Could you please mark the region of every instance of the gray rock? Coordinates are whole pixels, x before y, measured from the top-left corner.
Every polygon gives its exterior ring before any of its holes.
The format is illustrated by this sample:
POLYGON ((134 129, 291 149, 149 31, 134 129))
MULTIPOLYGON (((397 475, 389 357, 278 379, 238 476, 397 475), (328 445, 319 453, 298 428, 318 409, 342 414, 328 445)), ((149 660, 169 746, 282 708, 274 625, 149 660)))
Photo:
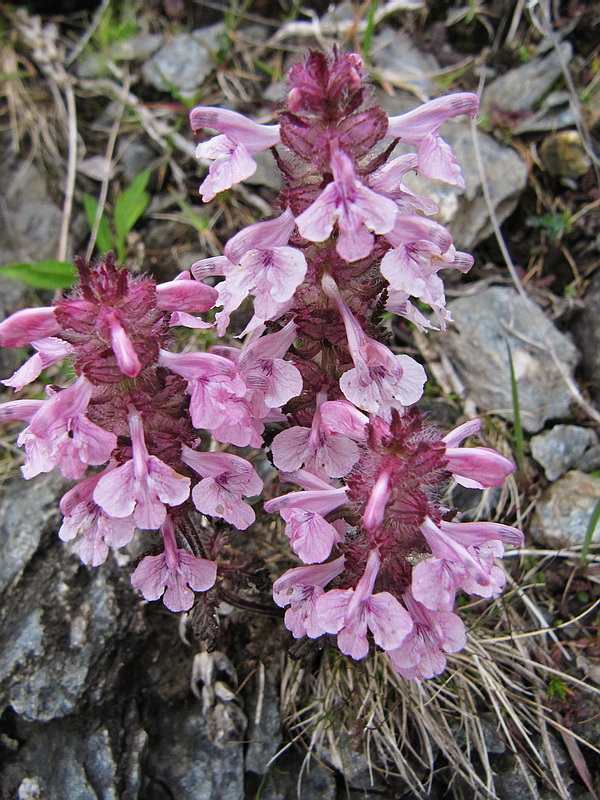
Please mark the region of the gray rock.
POLYGON ((142 72, 146 81, 160 91, 169 92, 171 85, 185 97, 193 97, 204 81, 215 67, 215 63, 212 53, 219 48, 219 37, 223 35, 225 28, 222 22, 207 28, 179 34, 159 49, 144 65, 142 72))
MULTIPOLYGON (((577 546, 583 543, 591 516, 600 496, 600 479, 578 471, 571 471, 550 486, 538 501, 531 521, 530 532, 534 541, 546 547, 557 548, 577 546)), ((600 544, 600 526, 596 526, 592 541, 600 544)))
POLYGON ((374 37, 372 44, 372 62, 380 78, 390 80, 396 85, 411 90, 422 99, 426 99, 434 94, 436 87, 431 77, 439 68, 439 64, 434 56, 424 52, 416 47, 412 38, 406 32, 385 28, 374 37))
POLYGON ((586 450, 597 442, 597 437, 593 431, 573 425, 557 425, 549 431, 532 437, 531 442, 532 455, 543 468, 548 480, 554 481, 570 469, 574 467, 579 467, 581 459, 586 450))
POLYGON ((596 401, 600 402, 600 271, 597 271, 590 281, 584 300, 585 307, 572 326, 574 336, 582 354, 582 370, 588 389, 596 401))
POLYGON ((140 137, 130 138, 118 140, 118 160, 126 185, 128 185, 143 171, 150 168, 155 158, 155 152, 145 139, 140 137))
POLYGON ((50 720, 75 712, 83 698, 99 701, 115 686, 121 660, 128 651, 132 631, 140 625, 141 609, 130 585, 128 574, 111 562, 96 570, 89 570, 68 554, 56 537, 60 516, 56 507, 64 484, 55 476, 43 476, 40 480, 9 487, 4 501, 0 506, 0 534, 6 559, 3 563, 0 620, 0 710, 9 705, 26 720, 50 720))
POLYGON ((576 126, 577 118, 571 106, 569 93, 563 90, 551 93, 543 99, 538 110, 511 129, 515 135, 521 135, 525 133, 554 131, 576 126))
MULTIPOLYGON (((444 139, 452 148, 460 165, 466 185, 464 189, 410 173, 405 176, 405 184, 418 193, 432 198, 438 205, 440 210, 435 219, 449 228, 454 238, 456 247, 468 251, 491 234, 493 229, 483 191, 482 179, 475 160, 471 126, 469 120, 453 119, 445 123, 441 132, 444 139)), ((497 217, 500 223, 512 213, 527 182, 527 166, 514 149, 502 145, 487 134, 477 131, 477 140, 481 154, 487 186, 497 217)), ((394 115, 405 113, 415 107, 414 98, 399 94, 390 99, 381 93, 376 98, 389 114, 394 115)), ((415 151, 400 144, 395 150, 394 155, 415 151)))
POLYGON ((482 109, 485 113, 495 106, 505 111, 530 111, 541 97, 547 92, 562 73, 561 60, 568 64, 572 55, 572 48, 569 42, 564 41, 559 46, 560 54, 554 48, 546 55, 536 57, 529 62, 511 70, 504 75, 492 81, 486 88, 482 103, 482 109))
POLYGON ((525 764, 523 759, 513 754, 505 754, 492 759, 492 763, 496 774, 494 783, 498 800, 539 800, 539 794, 534 776, 525 764))
POLYGON ((2 232, 0 239, 0 264, 19 262, 34 262, 57 258, 62 218, 62 211, 50 198, 45 180, 33 164, 0 165, 0 183, 9 188, 5 195, 5 201, 0 208, 0 228, 2 232))
MULTIPOLYGON (((244 800, 243 745, 243 730, 231 730, 227 739, 219 747, 213 743, 199 701, 190 700, 175 707, 171 707, 169 713, 158 716, 156 737, 151 736, 148 747, 147 772, 154 785, 162 787, 166 797, 172 797, 180 800, 244 800)), ((227 705, 237 708, 234 703, 227 705)))
POLYGON ((513 418, 511 386, 507 343, 510 347, 519 394, 521 422, 525 430, 534 433, 542 429, 547 420, 568 416, 571 397, 564 384, 564 380, 549 351, 553 351, 565 370, 572 371, 577 361, 577 350, 568 338, 559 332, 535 304, 525 302, 513 288, 492 287, 473 295, 454 300, 448 306, 455 321, 446 334, 433 334, 444 337, 443 345, 466 388, 468 394, 479 408, 493 412, 507 419, 513 418))
POLYGON ((282 727, 279 706, 279 670, 276 665, 272 665, 261 674, 262 666, 256 674, 247 714, 249 722, 247 737, 249 743, 246 754, 246 770, 263 776, 268 769, 268 762, 277 752, 281 743, 282 727))

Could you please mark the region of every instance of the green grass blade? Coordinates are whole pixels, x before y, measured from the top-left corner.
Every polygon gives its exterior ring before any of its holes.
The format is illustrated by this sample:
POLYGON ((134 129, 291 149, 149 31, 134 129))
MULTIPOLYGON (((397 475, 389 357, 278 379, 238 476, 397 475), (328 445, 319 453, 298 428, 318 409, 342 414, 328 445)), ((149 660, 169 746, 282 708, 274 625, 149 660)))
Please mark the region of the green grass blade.
POLYGON ((524 468, 524 448, 523 431, 521 421, 518 388, 514 370, 514 366, 510 346, 507 341, 507 346, 509 365, 513 411, 513 419, 515 450, 515 455, 519 471, 523 474, 524 468))
MULTIPOLYGON (((103 213, 100 220, 96 238, 96 246, 103 254, 114 249, 113 239, 108 220, 105 214, 103 213)), ((98 208, 98 201, 92 196, 85 193, 83 200, 84 210, 91 230, 93 230, 98 208)))
POLYGON ((116 246, 118 258, 122 263, 124 259, 127 236, 146 209, 150 201, 150 196, 146 189, 151 174, 150 170, 145 170, 136 177, 128 188, 117 197, 114 210, 114 221, 116 237, 116 246))
POLYGON ((585 563, 592 540, 595 529, 600 518, 600 500, 598 500, 593 510, 589 520, 580 557, 580 564, 582 565, 585 563))

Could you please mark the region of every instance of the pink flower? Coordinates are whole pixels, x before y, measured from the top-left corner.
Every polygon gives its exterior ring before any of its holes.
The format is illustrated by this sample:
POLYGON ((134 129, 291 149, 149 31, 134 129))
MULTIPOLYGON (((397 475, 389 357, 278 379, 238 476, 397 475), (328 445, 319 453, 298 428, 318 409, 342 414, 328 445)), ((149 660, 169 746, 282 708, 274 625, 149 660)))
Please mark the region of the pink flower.
POLYGON ((279 408, 302 391, 302 377, 298 369, 290 362, 282 359, 295 339, 297 330, 295 322, 291 321, 279 331, 254 338, 240 350, 235 348, 219 346, 211 346, 211 352, 227 357, 236 363, 240 376, 248 388, 247 397, 256 416, 262 419, 266 417, 271 409, 279 408))
POLYGON ((187 551, 177 547, 172 521, 167 516, 161 529, 163 536, 165 550, 161 555, 144 557, 132 575, 131 580, 133 587, 141 591, 146 600, 155 600, 164 595, 163 602, 168 609, 174 612, 188 611, 194 603, 194 591, 208 591, 216 581, 217 567, 214 562, 193 555, 187 551))
POLYGON ((64 517, 59 533, 60 540, 69 541, 82 533, 82 540, 79 547, 79 554, 83 563, 97 566, 105 562, 110 547, 118 548, 127 545, 133 537, 135 525, 132 515, 125 518, 111 518, 93 501, 93 492, 103 473, 83 479, 62 497, 60 507, 64 517))
MULTIPOLYGON (((401 214, 414 214, 417 210, 429 215, 438 213, 439 209, 438 205, 429 198, 417 195, 408 188, 402 181, 405 174, 410 171, 418 171, 418 158, 416 154, 411 153, 397 157, 366 177, 366 182, 369 187, 378 193, 396 201, 397 209, 401 214)), ((399 226, 402 216, 397 216, 394 228, 399 226)))
POLYGON ((320 626, 328 633, 337 634, 337 643, 341 652, 357 660, 364 658, 368 654, 369 646, 367 635, 367 629, 371 631, 376 644, 385 650, 392 650, 400 646, 410 633, 413 624, 410 616, 394 596, 387 592, 372 594, 380 563, 378 550, 372 550, 367 561, 365 571, 355 589, 331 590, 319 597, 316 603, 317 619, 320 626))
POLYGON ((58 465, 64 477, 80 479, 89 465, 98 465, 107 462, 118 441, 115 434, 90 421, 85 414, 94 389, 83 375, 72 385, 52 395, 31 418, 29 426, 18 436, 17 443, 25 448, 28 456, 22 470, 23 476, 28 479, 42 472, 48 472, 58 465))
POLYGON ((243 500, 241 496, 256 496, 262 491, 263 483, 253 467, 244 458, 226 453, 196 451, 184 445, 182 449, 182 460, 203 478, 192 490, 192 499, 196 507, 201 513, 222 518, 240 530, 244 530, 255 521, 255 511, 243 500))
POLYGON ((293 636, 297 639, 307 635, 311 638, 317 638, 326 632, 318 622, 316 610, 316 602, 324 593, 324 587, 342 572, 344 567, 344 556, 331 562, 303 567, 293 568, 284 573, 273 585, 273 599, 280 607, 291 606, 285 613, 284 621, 286 626, 293 636))
POLYGON ((196 107, 190 114, 190 123, 194 132, 204 128, 210 128, 221 131, 221 135, 214 137, 208 141, 197 145, 196 158, 207 158, 213 161, 209 169, 209 174, 200 187, 203 201, 208 202, 214 198, 216 194, 225 190, 253 175, 257 166, 252 156, 277 144, 280 140, 278 125, 261 125, 234 111, 212 107, 196 107))
POLYGON ((142 366, 133 344, 127 332, 120 319, 119 313, 115 309, 109 308, 104 310, 104 320, 108 325, 110 333, 111 343, 112 349, 121 372, 128 377, 136 377, 142 369, 142 366))
POLYGON ((393 226, 398 211, 394 202, 364 186, 357 177, 351 159, 341 150, 334 150, 331 157, 331 167, 333 174, 333 181, 328 184, 318 197, 296 220, 300 234, 309 241, 322 242, 328 239, 337 221, 339 233, 336 249, 340 256, 350 262, 366 257, 371 252, 374 242, 372 231, 379 234, 388 232, 393 226))
POLYGON ((426 375, 422 366, 407 355, 394 356, 386 346, 367 336, 343 299, 333 279, 327 273, 322 280, 323 289, 335 301, 344 323, 348 341, 348 347, 355 366, 344 373, 340 379, 340 388, 348 400, 364 410, 389 419, 392 408, 401 410, 419 400, 422 394, 426 375))
POLYGON ((226 243, 224 260, 207 259, 195 263, 191 270, 197 278, 204 277, 206 268, 217 269, 225 275, 225 281, 217 285, 219 296, 218 304, 223 305, 223 310, 217 314, 217 328, 219 335, 223 335, 229 323, 230 314, 250 295, 254 296, 255 317, 261 321, 274 319, 280 316, 287 307, 297 288, 304 279, 307 268, 305 256, 298 250, 287 245, 296 223, 291 210, 287 209, 277 218, 249 225, 226 243))
POLYGON ((460 651, 466 644, 465 626, 458 616, 448 611, 432 611, 416 601, 408 591, 403 598, 414 624, 412 630, 399 648, 389 651, 390 660, 393 668, 409 681, 415 678, 420 680, 432 678, 444 671, 446 664, 444 653, 454 653, 460 651))
POLYGON ((339 541, 340 537, 338 530, 324 519, 326 515, 346 502, 346 487, 293 492, 266 502, 263 508, 270 513, 278 511, 287 524, 285 532, 290 539, 291 547, 304 563, 311 564, 323 562, 330 555, 333 545, 339 541))
POLYGON ((439 129, 446 120, 464 114, 474 117, 478 109, 478 97, 473 93, 457 93, 438 98, 428 102, 407 113, 389 119, 387 136, 391 138, 401 138, 404 143, 418 147, 418 163, 420 172, 427 177, 463 187, 464 183, 458 164, 450 147, 439 135, 439 129))
POLYGON ((49 337, 30 342, 37 352, 30 358, 8 379, 1 381, 4 385, 13 387, 17 392, 36 379, 45 368, 59 361, 73 353, 73 349, 71 345, 55 337, 49 337))
POLYGON ((239 375, 237 367, 231 360, 212 353, 187 353, 179 354, 161 350, 159 357, 159 364, 184 377, 188 382, 187 390, 190 395, 190 413, 193 425, 197 428, 210 430, 218 441, 231 443, 240 446, 261 446, 262 442, 261 433, 264 426, 253 417, 249 404, 245 399, 247 388, 245 383, 239 375))
POLYGON ((21 348, 34 341, 48 337, 54 336, 61 331, 55 315, 56 308, 50 307, 41 307, 25 309, 16 312, 0 323, 0 346, 11 348, 21 348))
POLYGON ((165 505, 178 506, 188 498, 190 491, 190 479, 179 474, 156 456, 149 454, 145 444, 142 420, 139 412, 131 410, 129 414, 129 422, 132 444, 132 459, 122 465, 103 474, 93 493, 93 499, 109 516, 117 518, 133 517, 137 527, 144 529, 155 529, 160 527, 165 520, 167 514, 165 505))
POLYGON ((376 532, 381 526, 383 522, 385 514, 385 510, 391 493, 390 480, 393 471, 391 468, 386 470, 382 470, 378 476, 374 484, 367 502, 363 516, 363 527, 371 533, 376 532))
MULTIPOLYGON (((312 422, 311 428, 296 426, 286 429, 274 437, 272 444, 273 462, 280 469, 289 472, 299 469, 304 465, 310 471, 321 477, 339 478, 345 476, 352 468, 358 459, 360 451, 353 439, 335 430, 335 411, 338 406, 342 407, 340 415, 345 414, 349 421, 355 422, 355 418, 350 416, 345 406, 353 407, 340 401, 324 403, 324 394, 317 397, 317 406, 312 422), (321 407, 328 405, 329 430, 324 429, 321 414, 321 407)), ((356 414, 361 414, 356 410, 356 414)))
POLYGON ((201 313, 213 308, 219 294, 216 289, 191 278, 190 272, 186 270, 180 273, 174 280, 156 285, 157 307, 163 311, 190 313, 201 313))
POLYGON ((523 534, 514 527, 488 522, 454 523, 441 521, 437 526, 427 517, 421 526, 422 532, 435 557, 420 561, 413 570, 413 593, 416 599, 430 609, 452 609, 455 591, 459 588, 486 598, 500 592, 505 582, 504 572, 493 564, 493 558, 502 556, 504 551, 503 544, 517 546, 522 542, 523 534))
POLYGON ((502 484, 507 476, 513 472, 515 468, 512 462, 492 449, 483 447, 465 448, 457 447, 464 439, 477 433, 481 426, 481 421, 475 418, 463 424, 447 434, 444 438, 446 445, 446 456, 448 460, 448 468, 457 482, 465 487, 481 489, 502 484))

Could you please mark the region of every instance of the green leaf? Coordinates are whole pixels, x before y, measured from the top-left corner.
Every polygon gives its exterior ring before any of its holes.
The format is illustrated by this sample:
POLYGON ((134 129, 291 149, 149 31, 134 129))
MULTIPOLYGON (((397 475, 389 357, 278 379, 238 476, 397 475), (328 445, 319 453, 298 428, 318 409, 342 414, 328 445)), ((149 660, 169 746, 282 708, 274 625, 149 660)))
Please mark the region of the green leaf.
MULTIPOLYGON (((101 252, 105 253, 113 249, 114 245, 109 223, 105 214, 103 212, 100 222, 96 239, 96 246, 101 252)), ((84 209, 90 228, 93 229, 94 224, 98 208, 98 201, 92 196, 86 193, 83 198, 84 209)))
POLYGON ((114 218, 116 237, 117 253, 119 260, 123 260, 125 253, 125 247, 128 234, 146 209, 150 201, 150 195, 145 191, 150 177, 150 170, 145 170, 137 176, 129 187, 118 196, 115 203, 114 218))
POLYGON ((18 280, 32 287, 39 289, 58 289, 71 287, 76 279, 77 271, 73 263, 49 260, 44 262, 32 263, 18 263, 10 264, 0 267, 0 276, 14 280, 18 280))

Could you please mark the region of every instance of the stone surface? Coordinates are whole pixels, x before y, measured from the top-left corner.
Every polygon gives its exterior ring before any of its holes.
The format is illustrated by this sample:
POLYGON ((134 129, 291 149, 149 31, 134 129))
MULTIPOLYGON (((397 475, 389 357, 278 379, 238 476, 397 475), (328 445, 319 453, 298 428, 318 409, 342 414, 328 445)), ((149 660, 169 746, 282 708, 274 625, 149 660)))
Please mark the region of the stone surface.
POLYGON ((170 709, 169 714, 160 715, 157 721, 157 729, 150 737, 148 749, 147 772, 151 781, 149 791, 152 797, 169 797, 185 800, 244 800, 244 785, 243 730, 231 730, 227 740, 217 747, 211 740, 199 701, 191 699, 170 709), (156 794, 159 786, 166 794, 162 795, 156 794))
MULTIPOLYGON (((418 193, 431 197, 438 205, 441 211, 433 218, 449 228, 453 236, 457 248, 468 251, 491 234, 493 230, 486 202, 483 194, 482 179, 475 159, 471 123, 467 120, 458 118, 450 120, 442 126, 441 135, 451 146, 461 167, 466 186, 464 189, 410 173, 405 176, 405 184, 418 193)), ((524 162, 514 149, 501 145, 492 137, 477 130, 477 140, 481 154, 488 190, 497 217, 500 223, 511 214, 527 182, 527 169, 524 162)), ((417 105, 414 98, 400 93, 390 98, 380 92, 376 99, 389 114, 394 115, 405 113, 417 105)), ((396 155, 415 151, 400 144, 395 151, 396 155)))
POLYGON ((589 170, 592 164, 591 160, 585 149, 583 141, 579 133, 575 130, 557 132, 545 138, 539 149, 540 157, 545 168, 551 176, 576 180, 580 178, 589 170))
POLYGON ((568 64, 572 55, 572 47, 569 42, 564 41, 559 45, 560 53, 553 48, 546 55, 538 55, 530 61, 509 71, 504 75, 492 81, 486 88, 482 103, 482 111, 486 112, 496 107, 504 111, 518 112, 516 111, 529 112, 540 98, 549 90, 562 73, 561 60, 568 64))
POLYGON ((576 342, 582 353, 582 362, 581 367, 586 387, 598 403, 600 400, 600 271, 597 271, 590 280, 584 299, 584 309, 574 321, 572 328, 576 342))
POLYGON ((433 96, 436 90, 435 84, 431 77, 439 69, 439 65, 435 57, 417 48, 409 35, 402 31, 385 28, 378 33, 373 39, 372 46, 372 63, 381 79, 392 81, 394 85, 413 91, 422 100, 426 100, 433 96))
POLYGON ((66 483, 55 476, 43 476, 38 480, 7 485, 0 509, 0 534, 3 554, 0 623, 0 710, 9 705, 26 720, 48 720, 74 713, 84 697, 99 698, 116 680, 115 658, 122 657, 127 649, 127 637, 140 621, 140 605, 130 587, 127 574, 112 562, 97 570, 89 570, 67 552, 56 536, 60 519, 57 504, 66 483))
POLYGON ((494 783, 498 800, 539 800, 539 793, 535 779, 531 771, 525 764, 523 759, 516 755, 507 753, 493 758, 492 763, 495 773, 494 783))
POLYGON ((270 759, 275 755, 281 746, 282 734, 282 725, 279 707, 279 670, 276 664, 267 668, 260 664, 255 676, 247 711, 249 722, 247 736, 249 742, 246 752, 246 770, 262 775, 268 772, 270 759))
POLYGON ((219 37, 223 35, 226 27, 221 23, 210 27, 176 35, 173 39, 165 44, 144 64, 143 75, 146 81, 159 91, 170 92, 172 86, 185 97, 193 97, 204 81, 215 67, 215 63, 212 53, 219 49, 219 37))
POLYGON ((441 345, 448 354, 466 388, 467 393, 480 409, 497 414, 507 419, 512 419, 513 408, 507 343, 510 347, 519 394, 521 423, 526 430, 533 433, 540 431, 547 420, 568 416, 571 400, 562 375, 551 354, 553 352, 566 371, 571 373, 577 361, 577 350, 570 340, 555 327, 535 304, 525 302, 513 288, 491 287, 474 295, 458 299, 448 304, 455 323, 450 325, 446 334, 433 334, 444 339, 441 345))
MULTIPOLYGON (((538 501, 531 521, 530 532, 532 538, 540 545, 553 548, 562 548, 580 545, 584 542, 588 525, 595 506, 600 499, 600 479, 578 471, 571 471, 549 486, 538 501)), ((597 525, 592 540, 596 544, 600 543, 600 526, 597 525)))
POLYGON ((586 450, 596 444, 597 440, 595 433, 591 430, 572 425, 558 425, 550 430, 531 438, 531 448, 533 457, 543 467, 547 478, 551 481, 555 480, 573 467, 579 467, 582 457, 586 450))

